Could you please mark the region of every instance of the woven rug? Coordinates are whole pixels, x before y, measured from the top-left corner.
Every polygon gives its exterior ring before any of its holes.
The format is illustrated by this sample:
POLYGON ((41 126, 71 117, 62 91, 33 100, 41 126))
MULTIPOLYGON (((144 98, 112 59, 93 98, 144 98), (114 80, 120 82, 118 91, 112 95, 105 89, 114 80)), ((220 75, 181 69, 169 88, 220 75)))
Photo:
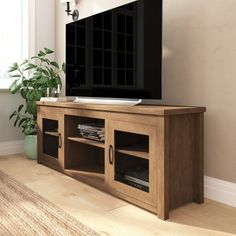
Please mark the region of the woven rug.
POLYGON ((35 235, 46 236, 69 236, 73 235, 80 236, 98 236, 98 234, 63 211, 50 202, 40 196, 4 173, 0 171, 0 235, 3 236, 31 236, 35 235))

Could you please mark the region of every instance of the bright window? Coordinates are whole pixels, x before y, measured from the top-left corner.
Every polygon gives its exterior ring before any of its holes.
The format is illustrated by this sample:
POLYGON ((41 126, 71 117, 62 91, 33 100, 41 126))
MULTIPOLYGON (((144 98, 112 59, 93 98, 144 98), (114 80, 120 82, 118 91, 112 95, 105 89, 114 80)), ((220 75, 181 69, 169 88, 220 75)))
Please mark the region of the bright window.
POLYGON ((7 72, 9 65, 15 62, 20 62, 23 58, 27 58, 28 52, 28 0, 19 0, 3 1, 1 0, 0 15, 0 89, 7 89, 11 83, 11 80, 7 76, 7 72))

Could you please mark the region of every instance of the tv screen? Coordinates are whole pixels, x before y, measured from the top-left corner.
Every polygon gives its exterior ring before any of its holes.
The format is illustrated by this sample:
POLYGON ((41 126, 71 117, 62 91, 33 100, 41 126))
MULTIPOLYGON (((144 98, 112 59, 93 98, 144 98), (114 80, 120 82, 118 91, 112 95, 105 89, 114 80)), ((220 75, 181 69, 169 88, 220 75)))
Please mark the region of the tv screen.
POLYGON ((139 0, 77 21, 66 25, 66 96, 124 98, 151 99, 161 99, 162 95, 162 0, 139 0))

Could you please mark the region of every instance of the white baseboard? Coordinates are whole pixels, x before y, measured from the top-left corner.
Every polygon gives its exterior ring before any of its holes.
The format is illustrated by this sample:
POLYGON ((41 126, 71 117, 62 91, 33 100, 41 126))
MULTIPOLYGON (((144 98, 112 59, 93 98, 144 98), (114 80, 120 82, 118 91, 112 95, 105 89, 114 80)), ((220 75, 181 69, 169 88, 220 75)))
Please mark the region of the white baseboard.
POLYGON ((7 155, 17 154, 20 153, 24 153, 24 141, 22 140, 18 140, 16 141, 0 142, 0 156, 7 155))
POLYGON ((236 207, 236 184, 231 182, 225 181, 218 179, 206 176, 204 178, 204 190, 205 194, 204 194, 206 198, 220 202, 231 206, 236 207))

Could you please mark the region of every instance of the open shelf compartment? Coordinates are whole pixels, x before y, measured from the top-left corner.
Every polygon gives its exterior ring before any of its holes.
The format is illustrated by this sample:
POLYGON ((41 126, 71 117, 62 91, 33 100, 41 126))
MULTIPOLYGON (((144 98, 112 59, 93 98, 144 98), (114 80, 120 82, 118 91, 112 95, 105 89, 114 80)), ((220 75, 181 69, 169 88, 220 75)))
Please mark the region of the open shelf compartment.
POLYGON ((77 177, 89 182, 93 182, 96 184, 104 185, 105 177, 104 154, 104 150, 105 149, 94 146, 78 142, 72 142, 68 139, 65 151, 65 167, 66 171, 72 174, 77 176, 77 177))
POLYGON ((75 116, 66 115, 65 119, 66 129, 66 138, 67 140, 86 144, 98 147, 103 148, 105 147, 104 142, 104 138, 105 132, 101 133, 102 132, 98 131, 99 135, 95 132, 93 132, 100 136, 99 137, 103 136, 103 139, 97 140, 96 139, 92 137, 87 137, 86 135, 80 134, 82 133, 78 128, 79 125, 83 125, 88 126, 93 125, 93 127, 97 126, 99 128, 97 129, 102 129, 104 130, 105 125, 105 121, 102 119, 91 118, 87 117, 75 116))
POLYGON ((75 176, 79 179, 84 180, 87 182, 94 183, 98 185, 104 185, 105 181, 105 169, 104 158, 105 146, 104 142, 99 141, 82 137, 78 129, 78 125, 82 125, 97 124, 103 127, 105 126, 105 121, 101 119, 90 118, 88 117, 65 115, 65 148, 65 158, 64 163, 67 173, 71 174, 75 176))

